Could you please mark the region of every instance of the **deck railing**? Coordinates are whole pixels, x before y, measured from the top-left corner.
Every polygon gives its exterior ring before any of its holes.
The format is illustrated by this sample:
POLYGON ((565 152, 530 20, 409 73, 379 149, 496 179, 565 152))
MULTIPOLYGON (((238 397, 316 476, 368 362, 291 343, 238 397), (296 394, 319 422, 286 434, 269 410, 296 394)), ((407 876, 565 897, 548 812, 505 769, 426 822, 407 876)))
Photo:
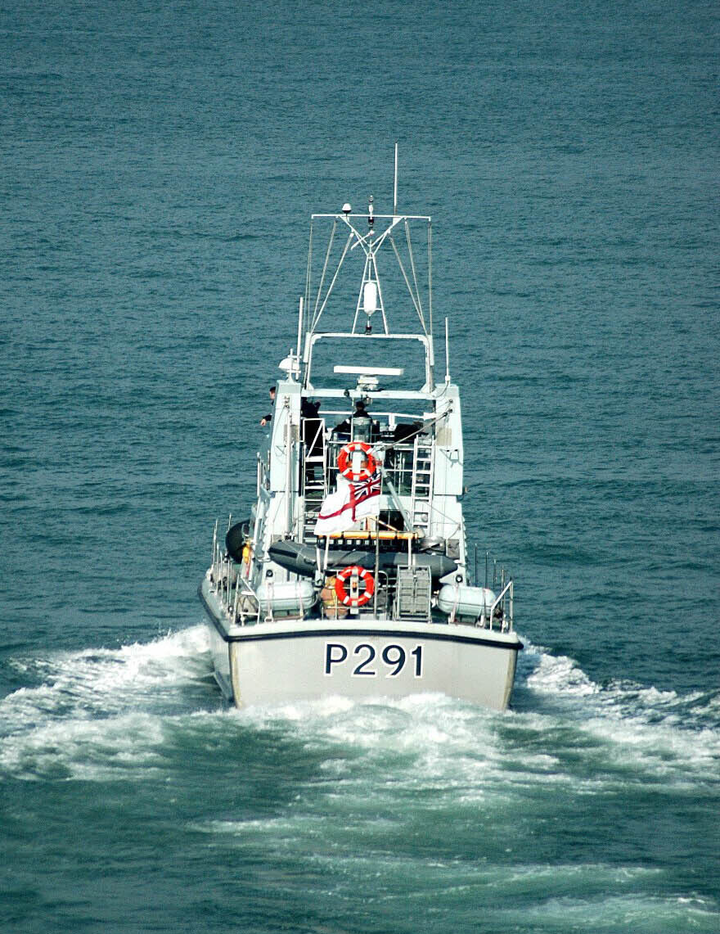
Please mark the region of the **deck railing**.
POLYGON ((492 629, 496 610, 499 606, 502 610, 501 619, 501 631, 510 633, 513 629, 513 615, 514 609, 513 602, 514 594, 513 581, 511 577, 490 608, 490 614, 489 619, 490 623, 489 628, 492 629))
POLYGON ((230 555, 223 551, 217 538, 217 522, 213 539, 213 557, 210 573, 211 588, 216 594, 231 622, 244 626, 249 621, 259 621, 259 601, 256 593, 242 571, 242 566, 233 561, 230 555))

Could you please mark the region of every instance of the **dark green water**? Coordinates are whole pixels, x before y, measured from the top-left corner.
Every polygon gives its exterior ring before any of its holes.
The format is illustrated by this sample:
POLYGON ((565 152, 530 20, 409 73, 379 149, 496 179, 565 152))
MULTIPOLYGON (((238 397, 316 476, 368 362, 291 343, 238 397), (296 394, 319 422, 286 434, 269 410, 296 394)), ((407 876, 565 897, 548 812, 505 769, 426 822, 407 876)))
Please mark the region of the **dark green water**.
POLYGON ((253 934, 617 934, 716 933, 720 928, 720 655, 718 651, 720 536, 720 319, 718 315, 718 13, 712 3, 578 3, 336 4, 23 2, 0 9, 0 364, 0 929, 10 933, 235 931, 253 934), (358 704, 340 701, 235 712, 225 709, 214 686, 196 586, 208 563, 215 516, 246 511, 255 486, 254 454, 276 362, 294 342, 296 298, 303 290, 308 215, 374 196, 378 211, 391 208, 393 142, 401 141, 400 206, 434 216, 435 318, 450 317, 451 369, 463 392, 469 534, 504 558, 515 574, 517 626, 525 643, 511 712, 501 715, 438 697, 358 704))

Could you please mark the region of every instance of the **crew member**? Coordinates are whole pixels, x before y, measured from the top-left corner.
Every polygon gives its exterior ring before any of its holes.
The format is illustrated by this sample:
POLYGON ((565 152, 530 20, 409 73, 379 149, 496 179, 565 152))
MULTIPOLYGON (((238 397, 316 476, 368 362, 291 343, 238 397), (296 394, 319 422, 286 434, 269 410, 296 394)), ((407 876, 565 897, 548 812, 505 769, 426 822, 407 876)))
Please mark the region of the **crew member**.
MULTIPOLYGON (((269 393, 271 404, 271 406, 274 406, 276 394, 276 388, 274 385, 269 388, 269 393)), ((272 412, 264 416, 260 421, 260 425, 264 427, 271 421, 272 417, 272 412)))

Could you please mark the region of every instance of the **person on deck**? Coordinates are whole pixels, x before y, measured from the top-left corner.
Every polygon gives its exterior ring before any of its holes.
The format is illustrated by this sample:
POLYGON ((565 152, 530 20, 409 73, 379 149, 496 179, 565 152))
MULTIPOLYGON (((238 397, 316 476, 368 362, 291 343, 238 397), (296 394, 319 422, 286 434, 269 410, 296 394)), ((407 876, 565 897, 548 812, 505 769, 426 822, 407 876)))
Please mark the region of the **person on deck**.
MULTIPOLYGON (((274 406, 276 393, 276 388, 274 385, 269 388, 269 394, 272 406, 274 406)), ((272 417, 272 412, 264 416, 260 421, 260 425, 264 427, 271 421, 272 417)))
POLYGON ((350 422, 356 418, 371 418, 365 407, 365 403, 363 399, 358 399, 355 403, 355 410, 350 417, 345 419, 337 425, 335 431, 341 434, 347 434, 349 437, 351 426, 350 422))

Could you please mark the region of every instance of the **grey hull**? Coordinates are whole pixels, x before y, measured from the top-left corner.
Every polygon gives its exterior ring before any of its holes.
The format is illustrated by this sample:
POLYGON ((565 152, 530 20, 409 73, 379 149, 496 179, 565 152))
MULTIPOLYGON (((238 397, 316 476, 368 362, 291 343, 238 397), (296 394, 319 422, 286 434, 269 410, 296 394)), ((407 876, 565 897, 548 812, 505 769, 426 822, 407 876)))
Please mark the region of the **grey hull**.
POLYGON ((240 626, 230 624, 206 579, 199 592, 211 624, 211 642, 217 680, 227 698, 239 708, 250 705, 317 699, 335 694, 360 699, 368 696, 391 697, 437 692, 503 711, 509 704, 516 666, 517 651, 523 647, 515 633, 502 633, 465 625, 402 622, 364 617, 360 620, 297 620, 240 626))

